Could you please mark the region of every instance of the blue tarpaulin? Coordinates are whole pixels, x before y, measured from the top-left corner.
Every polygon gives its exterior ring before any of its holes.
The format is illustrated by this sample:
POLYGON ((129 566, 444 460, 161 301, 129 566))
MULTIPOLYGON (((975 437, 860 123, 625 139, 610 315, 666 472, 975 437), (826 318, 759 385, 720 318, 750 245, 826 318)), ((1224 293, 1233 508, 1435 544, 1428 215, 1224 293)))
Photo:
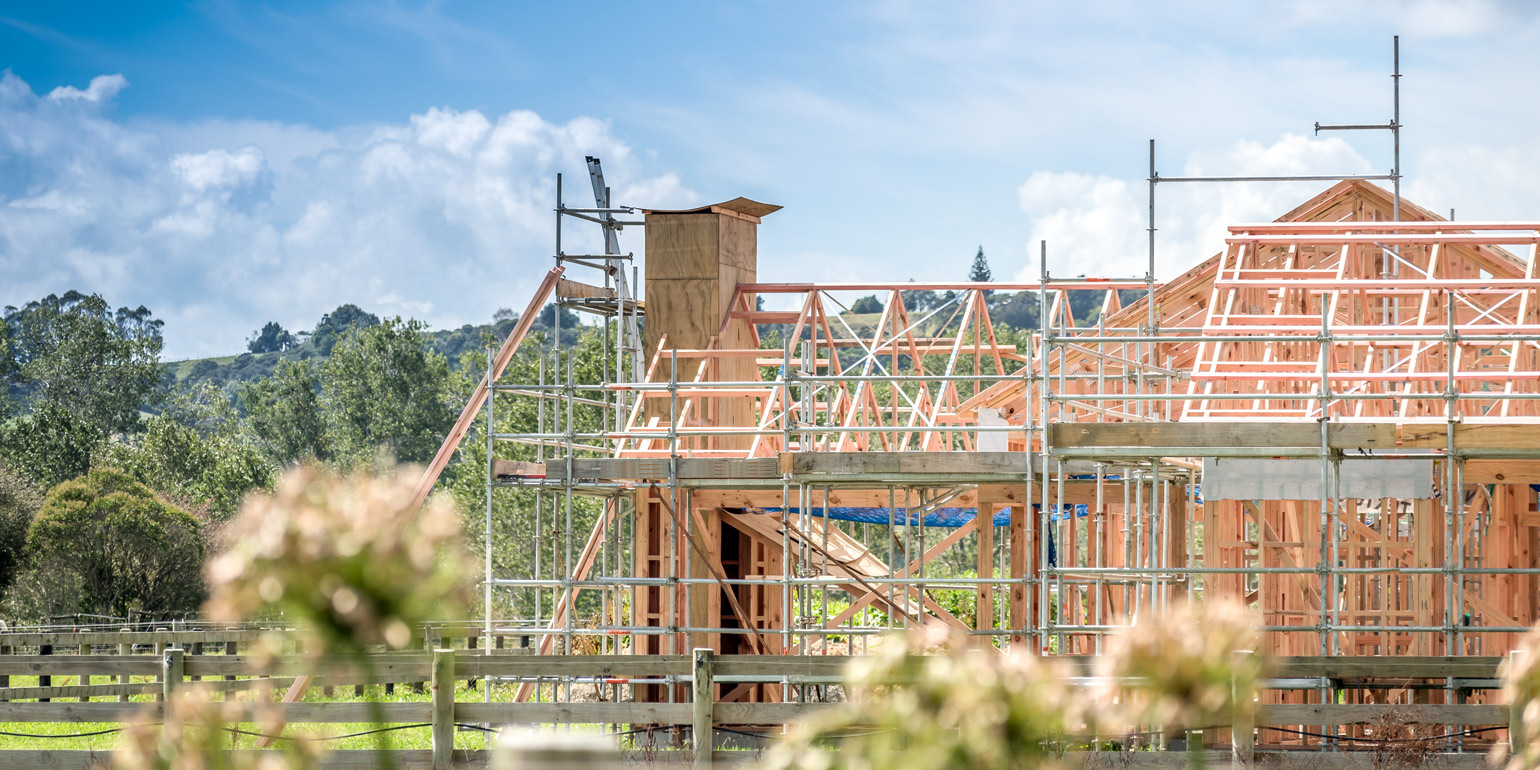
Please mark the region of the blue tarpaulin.
MULTIPOLYGON (((918 512, 912 514, 905 508, 890 509, 883 507, 835 507, 811 507, 806 513, 816 517, 827 516, 832 519, 865 523, 882 524, 896 523, 916 526, 920 524, 918 512)), ((924 525, 928 527, 959 527, 973 520, 977 515, 977 508, 941 507, 929 511, 924 518, 924 525)), ((1077 518, 1088 516, 1088 506, 1081 504, 1071 505, 1067 504, 1052 512, 1051 520, 1059 521, 1073 516, 1077 518)), ((996 512, 993 521, 995 527, 1008 526, 1012 509, 1006 508, 996 512)), ((753 509, 776 513, 782 512, 780 508, 753 509)), ((802 508, 789 508, 793 515, 802 514, 802 508)), ((1042 506, 1035 504, 1031 507, 1034 512, 1040 511, 1042 506)))
MULTIPOLYGON (((910 514, 907 509, 899 508, 892 509, 877 507, 837 507, 816 507, 808 509, 810 516, 821 517, 827 515, 830 519, 866 523, 919 525, 918 513, 910 514)), ((925 515, 924 522, 926 527, 960 527, 977 517, 977 508, 946 507, 934 509, 925 515)), ((1088 515, 1088 505, 1063 505, 1051 514, 1051 520, 1060 521, 1071 517, 1084 517, 1088 515)), ((1006 508, 995 513, 993 524, 997 527, 1009 526, 1011 508, 1006 508)), ((1049 566, 1057 566, 1056 539, 1050 529, 1048 545, 1049 566)), ((746 512, 780 513, 783 509, 774 508, 750 509, 746 512)), ((790 512, 794 515, 802 513, 800 508, 790 508, 790 512)), ((1040 511, 1042 506, 1035 504, 1031 507, 1034 512, 1040 511)))

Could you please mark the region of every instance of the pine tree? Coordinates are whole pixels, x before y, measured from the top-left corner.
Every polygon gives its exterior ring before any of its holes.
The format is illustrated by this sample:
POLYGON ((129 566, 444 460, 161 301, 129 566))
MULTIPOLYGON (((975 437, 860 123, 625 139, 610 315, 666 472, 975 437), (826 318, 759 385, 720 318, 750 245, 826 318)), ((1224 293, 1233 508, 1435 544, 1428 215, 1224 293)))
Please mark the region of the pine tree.
MULTIPOLYGON (((981 246, 980 246, 972 263, 968 276, 968 281, 973 282, 988 282, 992 281, 992 274, 987 259, 981 246)), ((989 296, 993 294, 993 291, 986 291, 984 295, 989 296)))

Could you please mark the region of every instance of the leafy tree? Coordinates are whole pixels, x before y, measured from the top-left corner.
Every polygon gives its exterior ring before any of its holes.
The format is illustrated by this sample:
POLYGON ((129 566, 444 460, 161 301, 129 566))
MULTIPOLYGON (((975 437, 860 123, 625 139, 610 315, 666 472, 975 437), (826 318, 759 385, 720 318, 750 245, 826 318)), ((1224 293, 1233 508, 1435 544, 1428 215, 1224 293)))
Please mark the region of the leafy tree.
POLYGON ((122 471, 100 469, 51 489, 27 536, 26 550, 31 570, 69 579, 69 590, 42 597, 38 604, 50 613, 85 612, 125 617, 132 610, 177 612, 195 610, 205 594, 202 572, 204 552, 201 524, 187 512, 158 500, 148 488, 122 471))
POLYGON ((271 376, 241 387, 239 394, 248 414, 248 427, 268 456, 276 463, 289 464, 308 459, 326 459, 325 428, 319 397, 321 386, 315 367, 305 362, 286 362, 279 365, 271 376))
POLYGON ((0 456, 14 469, 45 488, 86 473, 91 466, 92 460, 106 444, 107 437, 98 425, 91 424, 82 416, 57 403, 46 401, 39 404, 32 414, 16 418, 0 425, 0 456))
POLYGON ((14 402, 12 390, 20 385, 20 370, 16 363, 12 348, 10 324, 0 322, 0 421, 9 416, 14 409, 14 402))
POLYGON ((295 340, 290 333, 276 322, 267 322, 248 342, 248 351, 255 354, 284 351, 293 346, 295 340))
POLYGON ((1039 298, 1036 291, 1005 292, 992 297, 988 303, 991 320, 998 326, 1007 326, 1020 330, 1036 331, 1039 327, 1039 298))
MULTIPOLYGON (((980 245, 971 265, 968 276, 968 282, 991 282, 993 278, 987 259, 980 245)), ((993 295, 993 290, 986 290, 985 296, 993 295)))
POLYGON ((858 299, 850 306, 850 312, 854 314, 872 314, 882 312, 882 305, 875 295, 869 295, 858 299))
POLYGON ((107 462, 133 475, 139 481, 187 506, 205 509, 217 519, 225 519, 234 514, 246 492, 271 485, 274 467, 242 431, 242 424, 233 404, 221 389, 206 383, 175 392, 162 414, 148 419, 146 432, 135 440, 111 444, 107 462))
MULTIPOLYGON (((541 551, 546 564, 559 563, 563 539, 538 530, 534 516, 523 514, 533 508, 533 492, 506 488, 493 496, 492 560, 495 574, 512 577, 534 577, 535 551, 541 551)), ((475 420, 458 454, 459 460, 448 465, 438 487, 450 494, 462 510, 479 522, 487 504, 487 445, 485 420, 475 420)), ((582 326, 572 335, 563 334, 564 352, 558 365, 565 373, 567 352, 573 356, 574 382, 599 382, 603 365, 603 327, 582 326)), ((539 424, 537 399, 499 395, 494 405, 495 432, 534 432, 539 424)), ((466 352, 448 381, 452 405, 464 405, 487 369, 487 354, 483 349, 466 352)), ((509 382, 536 382, 542 357, 550 374, 550 348, 540 338, 533 338, 513 357, 504 376, 509 382)), ((533 592, 496 592, 493 598, 495 617, 522 616, 534 612, 533 592)), ((596 500, 578 497, 573 500, 573 532, 589 532, 602 509, 596 500)), ((580 432, 600 431, 604 423, 602 410, 590 404, 577 403, 573 407, 574 428, 580 432)), ((536 460, 536 447, 508 442, 492 442, 491 450, 498 459, 536 460)), ((577 599, 577 612, 585 617, 600 610, 599 592, 582 592, 577 599)), ((484 527, 477 523, 466 528, 467 536, 479 557, 485 553, 484 527)), ((578 391, 578 398, 601 399, 599 392, 578 391)), ((549 430, 551 404, 546 404, 547 426, 549 430)), ((611 320, 611 339, 616 333, 611 320)))
POLYGON ((423 323, 397 317, 372 327, 355 331, 341 339, 322 368, 322 407, 335 456, 353 464, 370 461, 382 448, 403 462, 425 462, 431 459, 454 420, 454 413, 447 397, 448 365, 444 357, 427 349, 423 323))
POLYGON ((351 330, 369 328, 381 323, 378 317, 352 304, 343 304, 330 313, 324 315, 310 336, 310 340, 321 355, 328 356, 342 336, 351 330))
POLYGON ((55 403, 104 433, 132 432, 138 429, 140 409, 152 400, 162 374, 158 359, 162 348, 161 321, 154 318, 147 308, 119 308, 115 313, 101 296, 70 291, 61 297, 52 295, 21 308, 8 307, 4 318, 9 331, 12 365, 18 367, 21 390, 35 403, 55 403))
POLYGON ((212 378, 220 368, 216 362, 210 359, 205 359, 199 361, 192 367, 187 376, 187 380, 192 381, 212 378))
POLYGON ((918 289, 901 291, 901 295, 905 308, 909 312, 924 312, 936 307, 940 304, 941 298, 935 291, 918 289))
POLYGON ((27 532, 42 503, 42 493, 24 478, 0 465, 0 594, 7 590, 24 565, 24 550, 27 532))
MULTIPOLYGON (((533 329, 544 331, 548 335, 554 330, 559 309, 555 303, 550 303, 543 308, 532 325, 533 329)), ((562 330, 576 329, 581 325, 577 313, 569 308, 559 308, 560 325, 562 330)))

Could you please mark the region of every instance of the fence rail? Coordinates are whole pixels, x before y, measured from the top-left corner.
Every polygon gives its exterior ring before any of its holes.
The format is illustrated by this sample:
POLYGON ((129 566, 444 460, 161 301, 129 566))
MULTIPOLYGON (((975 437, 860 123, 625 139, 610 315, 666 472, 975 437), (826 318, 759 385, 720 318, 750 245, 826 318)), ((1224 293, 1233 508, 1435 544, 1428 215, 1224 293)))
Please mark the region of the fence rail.
MULTIPOLYGON (((697 740, 688 758, 701 768, 724 756, 708 751, 716 725, 780 725, 803 718, 830 704, 802 702, 746 703, 713 701, 716 683, 762 682, 795 685, 838 681, 850 657, 716 655, 703 649, 690 656, 536 656, 516 650, 439 650, 428 652, 382 653, 370 656, 369 683, 431 681, 433 698, 424 702, 388 703, 321 702, 303 703, 252 703, 252 708, 281 708, 284 721, 296 724, 376 722, 432 725, 432 751, 398 751, 398 766, 443 769, 485 762, 484 752, 452 750, 456 725, 557 724, 618 724, 691 729, 697 740), (673 703, 603 702, 455 702, 459 682, 484 678, 523 681, 576 676, 619 685, 633 679, 664 680, 693 692, 689 701, 673 703)), ((116 677, 115 684, 0 688, 0 722, 113 723, 164 718, 162 703, 125 702, 129 694, 170 694, 193 678, 216 677, 208 686, 224 691, 287 686, 290 677, 315 674, 319 685, 356 685, 367 677, 359 668, 293 656, 270 659, 241 655, 191 655, 172 647, 157 655, 0 655, 0 676, 116 677), (75 696, 84 702, 27 700, 75 696), (127 682, 127 677, 153 677, 155 681, 127 682), (122 699, 116 702, 90 702, 95 697, 122 699)), ((1233 748, 1225 755, 1248 767, 1258 760, 1252 739, 1258 727, 1337 727, 1378 722, 1388 714, 1413 724, 1510 727, 1522 709, 1518 704, 1422 704, 1400 705, 1310 703, 1261 705, 1253 723, 1209 726, 1233 729, 1233 748)), ((1396 681, 1466 679, 1469 693, 1493 688, 1500 657, 1410 657, 1388 658, 1301 657, 1273 659, 1264 687, 1283 690, 1313 689, 1313 682, 1331 680, 1338 687, 1369 680, 1396 681)), ((99 751, 0 750, 0 767, 90 767, 104 757, 99 751)), ((328 767, 372 767, 376 757, 369 751, 333 752, 328 767)), ((1177 755, 1133 757, 1132 763, 1147 767, 1186 760, 1177 755)), ((1090 675, 1090 657, 1065 657, 1073 677, 1090 675)), ((1093 752, 1082 763, 1092 767, 1099 761, 1093 752)))

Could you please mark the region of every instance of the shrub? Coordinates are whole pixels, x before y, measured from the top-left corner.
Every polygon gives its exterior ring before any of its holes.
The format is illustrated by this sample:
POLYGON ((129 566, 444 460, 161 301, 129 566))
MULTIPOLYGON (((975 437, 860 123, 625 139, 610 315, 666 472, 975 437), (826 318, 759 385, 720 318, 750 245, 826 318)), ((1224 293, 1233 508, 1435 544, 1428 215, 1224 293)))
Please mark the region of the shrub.
POLYGON ((433 499, 420 510, 411 504, 417 474, 408 472, 391 479, 358 475, 347 479, 308 465, 287 472, 272 496, 252 496, 230 528, 231 549, 210 562, 208 572, 213 593, 206 609, 213 620, 241 621, 260 613, 280 610, 311 638, 310 651, 356 654, 375 644, 402 649, 412 642, 412 627, 462 611, 471 601, 468 565, 474 563, 464 552, 460 517, 444 495, 433 499))
POLYGON ((148 488, 120 470, 99 469, 50 490, 27 535, 26 552, 34 589, 44 591, 34 605, 48 614, 83 612, 125 617, 133 610, 179 612, 195 610, 205 593, 200 571, 204 553, 201 524, 187 512, 158 500, 148 488))
POLYGON ((24 549, 28 530, 42 503, 42 495, 30 482, 0 465, 0 594, 9 588, 24 565, 24 549))

